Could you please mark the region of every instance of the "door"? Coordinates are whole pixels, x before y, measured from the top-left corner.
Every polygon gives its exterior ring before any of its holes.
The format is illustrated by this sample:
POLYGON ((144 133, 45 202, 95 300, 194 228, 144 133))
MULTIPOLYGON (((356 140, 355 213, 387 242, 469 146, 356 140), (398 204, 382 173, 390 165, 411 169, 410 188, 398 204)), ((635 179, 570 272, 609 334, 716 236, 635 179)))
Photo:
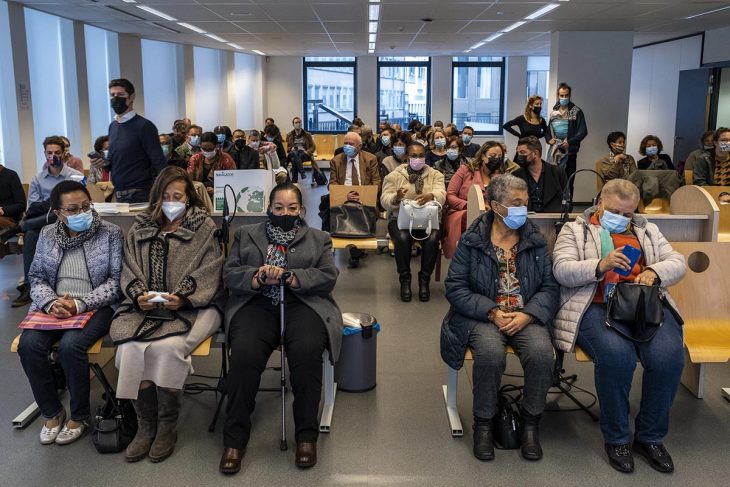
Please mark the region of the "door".
POLYGON ((708 101, 708 91, 711 68, 680 71, 677 107, 675 129, 674 151, 672 156, 675 166, 681 161, 685 161, 689 154, 700 146, 699 140, 706 126, 708 101))

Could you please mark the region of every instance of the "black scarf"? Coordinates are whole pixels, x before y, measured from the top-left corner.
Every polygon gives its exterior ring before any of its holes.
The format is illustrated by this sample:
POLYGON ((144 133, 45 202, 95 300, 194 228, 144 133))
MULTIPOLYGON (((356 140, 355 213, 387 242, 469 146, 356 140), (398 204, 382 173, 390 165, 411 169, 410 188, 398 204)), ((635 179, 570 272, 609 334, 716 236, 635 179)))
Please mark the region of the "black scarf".
POLYGON ((101 224, 101 220, 97 212, 92 209, 91 211, 93 216, 92 223, 89 229, 85 231, 77 233, 76 237, 70 237, 67 230, 68 228, 59 218, 55 225, 55 240, 62 249, 69 250, 78 247, 95 235, 101 224))
POLYGON ((421 171, 415 171, 408 165, 407 170, 409 183, 413 184, 415 185, 416 193, 419 195, 423 193, 424 185, 424 181, 423 177, 426 170, 425 166, 421 171))

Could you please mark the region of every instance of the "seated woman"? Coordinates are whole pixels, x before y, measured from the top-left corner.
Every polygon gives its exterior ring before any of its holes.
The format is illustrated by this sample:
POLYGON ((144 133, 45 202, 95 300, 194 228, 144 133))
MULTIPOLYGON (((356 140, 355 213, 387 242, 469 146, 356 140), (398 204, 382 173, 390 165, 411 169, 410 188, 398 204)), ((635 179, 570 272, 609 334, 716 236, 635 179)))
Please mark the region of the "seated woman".
POLYGON ((426 154, 425 160, 427 165, 433 168, 436 162, 446 157, 446 152, 447 138, 444 129, 440 128, 435 128, 429 135, 430 147, 426 154))
POLYGON ((682 279, 686 272, 683 256, 674 250, 656 226, 634 212, 639 200, 639 190, 627 180, 615 179, 603 186, 599 203, 563 227, 554 248, 554 275, 562 286, 560 300, 563 304, 556 317, 554 326, 556 347, 566 352, 572 351, 576 344, 593 358, 596 388, 600 405, 600 424, 610 465, 621 472, 633 472, 634 464, 630 449, 629 398, 637 358, 643 367, 641 406, 636 417, 633 449, 647 458, 652 467, 662 472, 673 472, 673 461, 662 443, 668 431, 670 409, 677 390, 683 367, 683 337, 682 328, 675 317, 676 307, 667 289, 682 279), (664 307, 664 322, 651 340, 642 344, 631 341, 604 325, 607 315, 605 293, 607 285, 623 281, 647 285, 658 284, 667 297, 668 305, 664 307), (626 244, 641 250, 641 255, 633 268, 629 268, 630 260, 621 252, 626 244), (631 272, 627 278, 616 273, 618 269, 631 272))
POLYGON ((384 158, 381 166, 381 180, 397 167, 408 162, 406 152, 407 146, 411 143, 412 139, 411 134, 403 131, 396 134, 391 141, 392 149, 392 155, 384 158))
POLYGON ((268 222, 239 227, 223 273, 224 282, 230 293, 225 313, 230 352, 230 369, 227 379, 227 417, 224 429, 224 449, 219 468, 222 473, 234 474, 239 471, 251 430, 251 419, 262 373, 272 352, 282 341, 280 334, 279 278, 286 278, 286 325, 283 341, 289 365, 294 402, 293 411, 295 425, 296 465, 302 468, 311 467, 317 463, 316 445, 319 430, 317 417, 322 386, 322 356, 325 348, 329 348, 331 360, 335 363, 339 355, 342 333, 342 315, 332 296, 338 273, 333 257, 331 239, 327 233, 308 227, 303 218, 302 194, 295 184, 285 183, 275 186, 271 193, 268 222))
POLYGON ((237 169, 235 162, 229 153, 222 150, 218 144, 218 137, 212 132, 204 132, 200 138, 200 144, 201 152, 191 156, 188 163, 187 171, 193 181, 203 182, 210 196, 214 194, 214 175, 215 171, 226 170, 233 170, 237 169))
POLYGON ((472 349, 474 360, 473 372, 474 456, 481 460, 492 460, 494 456, 492 422, 497 410, 500 382, 506 366, 506 346, 512 346, 519 357, 524 370, 525 384, 520 410, 523 422, 521 452, 525 460, 539 460, 542 456, 538 428, 554 373, 554 351, 551 341, 550 328, 558 305, 559 287, 552 275, 551 262, 546 240, 536 225, 527 220, 528 187, 523 180, 511 175, 499 175, 492 179, 487 189, 490 211, 480 216, 464 235, 451 263, 445 285, 446 295, 451 307, 442 325, 441 338, 441 357, 451 368, 458 369, 462 367, 467 346, 472 349))
POLYGON ((639 153, 645 157, 641 159, 637 162, 638 168, 642 170, 676 170, 672 162, 671 158, 668 154, 662 153, 663 149, 663 145, 660 139, 654 135, 647 135, 641 141, 639 149, 639 153))
MULTIPOLYGON (((401 203, 405 199, 414 200, 418 204, 424 204, 430 201, 436 201, 443 206, 446 194, 443 176, 440 172, 425 164, 426 149, 421 143, 413 142, 407 147, 408 164, 399 166, 385 178, 380 199, 381 205, 389 214, 388 232, 394 243, 396 264, 401 286, 400 295, 402 301, 408 302, 412 299, 410 262, 411 258, 411 247, 416 240, 409 230, 399 230, 397 221, 401 203)), ((421 269, 418 275, 419 291, 419 300, 424 302, 430 300, 430 279, 439 256, 439 244, 440 234, 439 230, 433 230, 429 236, 422 230, 413 232, 422 246, 421 269)))
POLYGON ((492 177, 505 172, 504 163, 504 152, 501 144, 494 141, 488 141, 478 151, 472 161, 459 167, 447 187, 447 210, 444 223, 445 235, 443 241, 443 253, 449 259, 453 257, 458 242, 462 234, 466 229, 467 205, 469 190, 473 185, 477 185, 486 193, 486 189, 492 177))
POLYGON ((120 305, 109 334, 117 346, 116 363, 119 373, 116 396, 133 400, 138 422, 137 434, 126 450, 126 461, 136 462, 148 456, 154 462, 159 462, 172 455, 177 437, 176 429, 184 382, 192 370, 190 354, 201 342, 220 328, 223 294, 221 286, 221 273, 223 258, 218 240, 215 236, 216 227, 196 193, 191 179, 183 169, 170 165, 159 174, 151 190, 149 210, 139 214, 126 237, 124 265, 121 284, 126 300, 120 305), (164 302, 156 298, 156 293, 163 293, 164 302))
MULTIPOLYGON (((461 137, 457 135, 452 135, 448 137, 446 151, 446 157, 436 161, 433 167, 444 175, 445 186, 448 186, 453 176, 459 168, 468 162, 466 158, 463 154, 463 142, 461 137)), ((452 130, 456 130, 455 126, 452 130)))
POLYGON ((647 204, 657 197, 670 198, 679 185, 679 179, 675 171, 667 171, 650 174, 645 171, 639 171, 636 163, 632 156, 625 154, 626 138, 624 132, 611 132, 607 137, 607 142, 610 152, 607 156, 599 160, 596 164, 605 182, 615 179, 625 179, 636 185, 640 192, 642 201, 647 204))
POLYGON ((108 332, 113 313, 112 307, 120 300, 120 279, 123 255, 123 233, 118 226, 102 220, 92 208, 90 195, 84 186, 74 181, 64 181, 55 186, 50 197, 51 208, 58 218, 55 224, 45 226, 41 232, 29 276, 32 300, 31 311, 44 312, 60 319, 69 318, 84 312, 95 312, 82 329, 54 330, 24 330, 21 335, 18 350, 22 366, 29 380, 34 397, 45 420, 40 435, 41 444, 68 444, 80 438, 88 428, 91 415, 89 398, 90 390, 87 349, 108 332), (51 346, 58 341, 58 357, 65 374, 71 408, 70 420, 66 422, 66 412, 59 398, 48 357, 51 346))

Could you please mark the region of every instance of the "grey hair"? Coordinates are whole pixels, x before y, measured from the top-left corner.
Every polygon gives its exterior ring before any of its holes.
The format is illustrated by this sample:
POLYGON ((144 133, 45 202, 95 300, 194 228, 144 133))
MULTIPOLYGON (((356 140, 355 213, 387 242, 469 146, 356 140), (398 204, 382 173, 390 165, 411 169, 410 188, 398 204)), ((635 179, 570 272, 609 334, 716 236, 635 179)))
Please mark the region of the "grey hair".
POLYGON ((508 196, 509 190, 528 191, 527 183, 522 179, 510 174, 502 174, 491 179, 487 188, 487 202, 495 201, 502 203, 508 196))
POLYGON ((351 138, 354 137, 358 140, 358 145, 361 145, 362 143, 362 139, 361 135, 356 132, 347 132, 345 135, 346 138, 349 137, 351 138))
POLYGON ((603 186, 600 195, 602 199, 612 195, 617 197, 622 200, 631 200, 637 202, 640 200, 640 193, 638 187, 633 183, 624 179, 617 178, 609 181, 603 186))

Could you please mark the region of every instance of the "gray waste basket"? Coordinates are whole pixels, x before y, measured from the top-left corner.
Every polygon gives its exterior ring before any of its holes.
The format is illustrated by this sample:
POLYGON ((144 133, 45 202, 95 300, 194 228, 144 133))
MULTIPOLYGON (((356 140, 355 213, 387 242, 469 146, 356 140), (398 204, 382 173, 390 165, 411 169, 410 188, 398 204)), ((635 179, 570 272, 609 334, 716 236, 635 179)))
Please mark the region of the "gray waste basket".
POLYGON ((337 389, 346 392, 364 392, 373 389, 376 385, 377 334, 380 330, 380 326, 372 315, 361 313, 342 313, 344 326, 342 346, 339 359, 335 367, 335 380, 337 384, 337 389))

